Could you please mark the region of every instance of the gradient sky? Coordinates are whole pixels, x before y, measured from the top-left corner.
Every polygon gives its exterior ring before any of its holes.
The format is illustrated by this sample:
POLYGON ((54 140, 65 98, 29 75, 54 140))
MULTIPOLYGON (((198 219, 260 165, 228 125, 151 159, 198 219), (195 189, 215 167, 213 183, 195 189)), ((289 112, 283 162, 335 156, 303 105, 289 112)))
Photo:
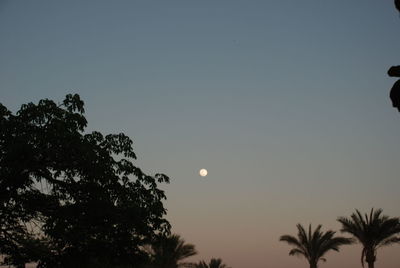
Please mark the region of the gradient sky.
MULTIPOLYGON (((172 183, 166 186, 168 217, 175 231, 197 247, 199 254, 191 260, 220 257, 233 268, 273 268, 308 267, 305 260, 288 256, 289 246, 278 241, 281 234, 296 234, 296 223, 322 225, 326 228, 339 229, 336 217, 350 215, 356 207, 364 212, 372 207, 381 208, 390 216, 400 216, 399 142, 400 132, 400 115, 391 105, 388 94, 395 80, 386 76, 389 66, 400 64, 400 18, 391 0, 338 0, 332 1, 310 0, 152 0, 108 1, 0 0, 0 102, 15 112, 22 103, 48 98, 61 101, 67 93, 79 93, 85 102, 90 129, 109 133, 123 132, 133 138, 138 159, 137 164, 149 173, 164 172, 172 178, 172 183), (198 175, 199 168, 207 168, 210 174, 204 179, 198 175)), ((345 246, 340 253, 329 254, 322 268, 347 267, 360 267, 360 246, 345 246)), ((400 246, 379 250, 377 264, 378 268, 397 268, 400 261, 400 246)))

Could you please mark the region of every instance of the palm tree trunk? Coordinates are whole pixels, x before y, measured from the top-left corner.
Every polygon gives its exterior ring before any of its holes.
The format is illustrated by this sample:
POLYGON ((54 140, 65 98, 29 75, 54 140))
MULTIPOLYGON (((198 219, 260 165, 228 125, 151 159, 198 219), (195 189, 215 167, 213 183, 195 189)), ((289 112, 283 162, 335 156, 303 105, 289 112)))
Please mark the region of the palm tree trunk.
POLYGON ((369 248, 366 253, 366 259, 365 259, 368 264, 368 268, 374 268, 374 264, 376 259, 375 252, 375 250, 370 248, 369 248))
POLYGON ((310 268, 317 268, 317 262, 312 262, 311 260, 310 264, 310 268))

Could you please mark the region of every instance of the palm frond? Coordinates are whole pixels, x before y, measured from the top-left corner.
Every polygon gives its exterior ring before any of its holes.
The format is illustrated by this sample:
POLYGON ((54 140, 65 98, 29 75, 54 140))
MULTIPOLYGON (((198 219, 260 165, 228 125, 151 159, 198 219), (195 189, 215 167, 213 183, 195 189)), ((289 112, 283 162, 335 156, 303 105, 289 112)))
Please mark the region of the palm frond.
POLYGON ((210 268, 225 268, 226 266, 227 265, 223 264, 221 259, 217 259, 213 258, 210 260, 209 267, 210 268))
POLYGON ((378 247, 378 248, 384 246, 388 246, 393 244, 397 244, 400 243, 400 237, 393 237, 389 238, 383 241, 382 242, 378 247))
POLYGON ((324 240, 320 247, 320 256, 324 256, 327 252, 331 250, 339 252, 340 246, 345 245, 349 245, 353 243, 355 241, 354 240, 350 238, 340 237, 331 237, 328 239, 324 240))
POLYGON ((300 241, 296 238, 290 235, 283 235, 280 237, 280 241, 282 241, 286 242, 291 245, 295 246, 299 248, 303 248, 301 247, 303 246, 300 241))
POLYGON ((306 256, 306 253, 303 251, 297 248, 293 248, 295 249, 290 250, 289 255, 292 256, 306 256))
POLYGON ((297 224, 298 232, 298 236, 300 243, 304 245, 308 244, 308 237, 306 232, 304 228, 301 224, 297 224))
POLYGON ((360 243, 364 243, 365 239, 365 232, 364 228, 365 224, 364 220, 361 214, 357 209, 355 214, 354 212, 349 218, 344 217, 340 217, 336 220, 339 221, 342 225, 341 232, 344 233, 348 233, 354 236, 360 243))
POLYGON ((363 248, 361 256, 361 262, 363 268, 364 266, 364 258, 366 254, 366 250, 367 249, 363 248))

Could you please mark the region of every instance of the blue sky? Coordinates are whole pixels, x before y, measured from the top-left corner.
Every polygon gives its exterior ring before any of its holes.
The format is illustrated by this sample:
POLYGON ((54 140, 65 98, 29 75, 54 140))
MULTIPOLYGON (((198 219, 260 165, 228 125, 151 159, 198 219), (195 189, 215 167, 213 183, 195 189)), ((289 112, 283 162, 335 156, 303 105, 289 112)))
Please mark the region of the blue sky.
MULTIPOLYGON (((391 105, 388 95, 394 80, 385 74, 389 67, 400 63, 400 18, 391 1, 359 0, 336 1, 296 0, 246 1, 242 0, 94 1, 4 1, 0 1, 0 101, 15 112, 22 103, 48 98, 60 101, 67 93, 78 93, 85 101, 90 130, 99 130, 106 133, 124 132, 134 140, 139 165, 150 173, 163 172, 172 178, 172 185, 166 186, 168 215, 175 231, 197 246, 200 253, 194 260, 220 256, 233 268, 248 267, 307 267, 304 261, 287 256, 289 247, 277 241, 281 234, 295 233, 295 224, 322 223, 327 228, 340 229, 335 218, 348 215, 356 208, 367 211, 372 207, 380 207, 391 216, 400 216, 398 168, 399 157, 400 115, 391 105), (208 168, 209 176, 201 179, 197 173, 200 168, 208 168)), ((320 267, 359 266, 359 248, 352 246, 343 249, 343 253, 328 255, 328 262, 320 267)), ((378 254, 379 268, 395 268, 399 262, 398 246, 378 254)))

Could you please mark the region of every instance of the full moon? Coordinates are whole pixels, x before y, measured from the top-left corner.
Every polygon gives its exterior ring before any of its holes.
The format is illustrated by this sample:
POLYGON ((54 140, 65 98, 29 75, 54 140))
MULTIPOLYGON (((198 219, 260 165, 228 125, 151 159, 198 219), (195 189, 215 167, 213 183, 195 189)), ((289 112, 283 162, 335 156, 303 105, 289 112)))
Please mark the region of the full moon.
POLYGON ((200 176, 204 177, 207 176, 208 172, 206 169, 201 169, 199 172, 200 176))

